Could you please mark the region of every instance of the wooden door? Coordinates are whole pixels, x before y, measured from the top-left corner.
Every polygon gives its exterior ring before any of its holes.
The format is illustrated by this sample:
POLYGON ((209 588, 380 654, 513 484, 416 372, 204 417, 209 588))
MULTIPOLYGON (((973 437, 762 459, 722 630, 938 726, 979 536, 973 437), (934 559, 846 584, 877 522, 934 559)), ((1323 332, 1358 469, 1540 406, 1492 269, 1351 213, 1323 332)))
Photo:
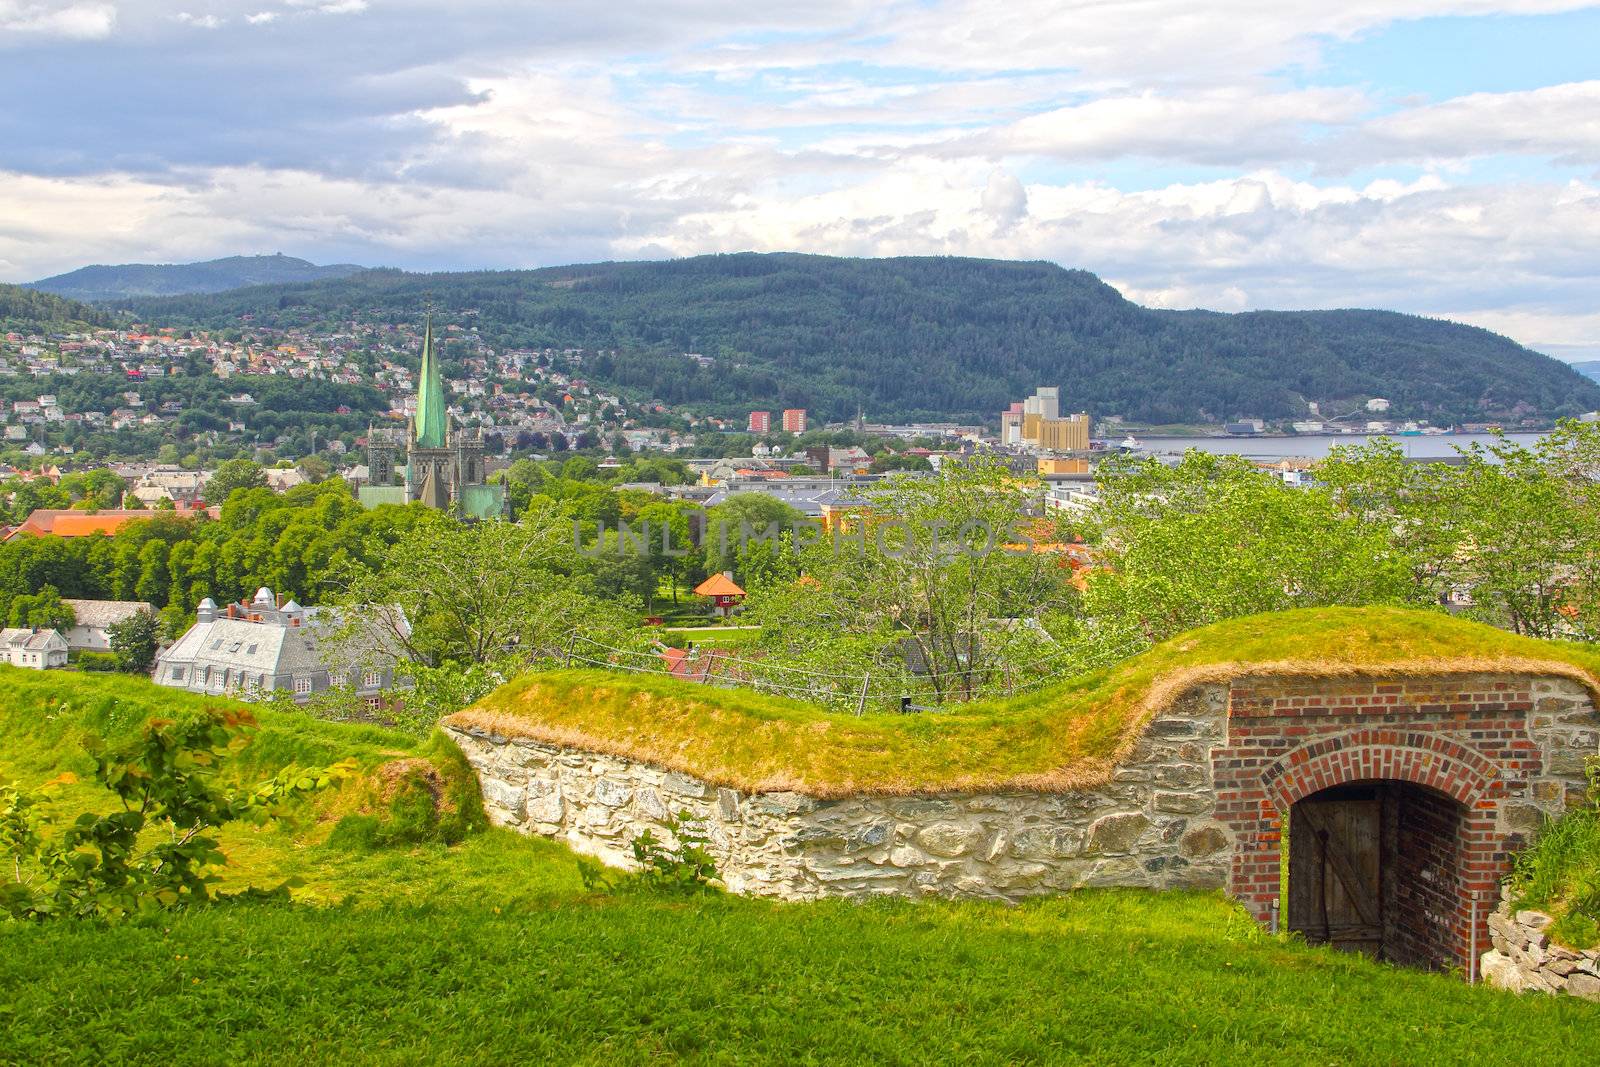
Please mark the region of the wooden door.
POLYGON ((1379 956, 1383 941, 1381 864, 1382 802, 1375 789, 1346 789, 1322 793, 1295 804, 1290 815, 1289 928, 1303 932, 1308 941, 1379 956))

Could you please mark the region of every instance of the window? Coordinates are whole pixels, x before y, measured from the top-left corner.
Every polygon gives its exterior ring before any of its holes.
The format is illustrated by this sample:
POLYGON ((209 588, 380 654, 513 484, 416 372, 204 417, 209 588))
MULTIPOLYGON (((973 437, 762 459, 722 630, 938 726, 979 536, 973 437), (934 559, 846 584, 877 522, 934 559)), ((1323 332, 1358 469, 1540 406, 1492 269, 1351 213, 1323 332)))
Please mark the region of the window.
POLYGON ((209 685, 211 676, 211 667, 207 666, 202 669, 201 680, 202 684, 209 685))
POLYGON ((181 666, 174 666, 171 668, 170 677, 172 681, 179 682, 183 681, 185 676, 185 669, 181 666))
POLYGON ((255 655, 259 646, 253 642, 246 650, 246 655, 255 655))
POLYGON ((212 650, 217 650, 221 648, 223 642, 223 638, 217 638, 211 646, 212 650))
POLYGON ((364 672, 362 679, 363 688, 378 688, 381 684, 381 677, 380 672, 372 670, 364 672))
POLYGON ((294 692, 298 695, 303 695, 311 693, 312 689, 312 679, 307 676, 298 676, 294 678, 294 692))
POLYGON ((336 687, 343 687, 349 685, 349 677, 347 672, 343 671, 335 671, 330 673, 330 685, 336 687))

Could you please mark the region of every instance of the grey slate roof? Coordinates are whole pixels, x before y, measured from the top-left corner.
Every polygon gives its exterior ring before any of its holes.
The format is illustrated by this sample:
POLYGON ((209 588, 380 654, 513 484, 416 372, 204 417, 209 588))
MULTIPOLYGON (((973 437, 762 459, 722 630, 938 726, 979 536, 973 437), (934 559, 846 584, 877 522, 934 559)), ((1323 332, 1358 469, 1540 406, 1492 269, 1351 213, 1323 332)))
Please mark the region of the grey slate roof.
POLYGON ((77 625, 96 628, 103 628, 122 621, 142 610, 154 612, 153 604, 140 601, 106 601, 63 598, 62 602, 73 610, 77 625))

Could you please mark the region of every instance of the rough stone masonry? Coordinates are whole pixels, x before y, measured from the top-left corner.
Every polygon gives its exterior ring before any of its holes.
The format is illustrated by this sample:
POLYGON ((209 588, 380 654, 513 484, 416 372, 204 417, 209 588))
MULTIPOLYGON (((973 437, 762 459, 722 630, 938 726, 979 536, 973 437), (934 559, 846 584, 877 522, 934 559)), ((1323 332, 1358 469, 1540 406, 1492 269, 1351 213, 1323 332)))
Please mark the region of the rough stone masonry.
POLYGON ((1468 902, 1503 875, 1509 853, 1539 822, 1582 795, 1584 759, 1600 749, 1600 719, 1586 687, 1566 679, 1476 674, 1396 678, 1245 677, 1191 688, 1148 724, 1104 785, 1065 794, 1009 790, 984 793, 820 799, 793 792, 748 793, 626 758, 555 746, 447 720, 446 727, 479 773, 488 814, 498 824, 563 840, 577 851, 629 866, 633 838, 681 811, 702 820, 724 881, 732 891, 792 899, 885 894, 1013 898, 1089 886, 1225 888, 1264 920, 1278 893, 1281 822, 1294 801, 1339 782, 1391 778, 1416 782, 1456 800, 1467 814, 1457 843, 1460 913, 1436 916, 1442 935, 1459 943, 1463 964, 1470 940, 1468 902))
POLYGON ((1088 886, 1223 887, 1228 877, 1231 834, 1211 816, 1216 805, 1210 757, 1222 739, 1227 687, 1209 686, 1191 691, 1148 727, 1135 750, 1103 787, 1072 793, 1003 792, 917 797, 869 796, 821 800, 793 792, 746 793, 628 759, 575 750, 447 723, 446 728, 479 773, 487 812, 494 823, 564 840, 575 850, 623 867, 632 863, 631 840, 683 810, 703 821, 724 882, 734 892, 798 899, 875 894, 1016 897, 1088 886))

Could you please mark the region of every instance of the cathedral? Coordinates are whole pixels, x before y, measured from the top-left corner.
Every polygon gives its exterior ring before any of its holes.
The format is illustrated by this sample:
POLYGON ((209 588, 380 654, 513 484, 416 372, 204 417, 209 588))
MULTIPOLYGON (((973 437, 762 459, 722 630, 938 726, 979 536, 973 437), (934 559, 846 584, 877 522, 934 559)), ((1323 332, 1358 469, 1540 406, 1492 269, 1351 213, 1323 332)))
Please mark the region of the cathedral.
POLYGON ((507 503, 503 485, 486 483, 484 442, 480 430, 454 427, 446 405, 440 362, 435 352, 430 317, 425 325, 415 413, 406 432, 384 428, 368 428, 368 483, 359 490, 360 503, 370 508, 385 503, 404 504, 415 500, 465 519, 497 518, 506 515, 507 503), (403 453, 404 464, 396 466, 403 453))

